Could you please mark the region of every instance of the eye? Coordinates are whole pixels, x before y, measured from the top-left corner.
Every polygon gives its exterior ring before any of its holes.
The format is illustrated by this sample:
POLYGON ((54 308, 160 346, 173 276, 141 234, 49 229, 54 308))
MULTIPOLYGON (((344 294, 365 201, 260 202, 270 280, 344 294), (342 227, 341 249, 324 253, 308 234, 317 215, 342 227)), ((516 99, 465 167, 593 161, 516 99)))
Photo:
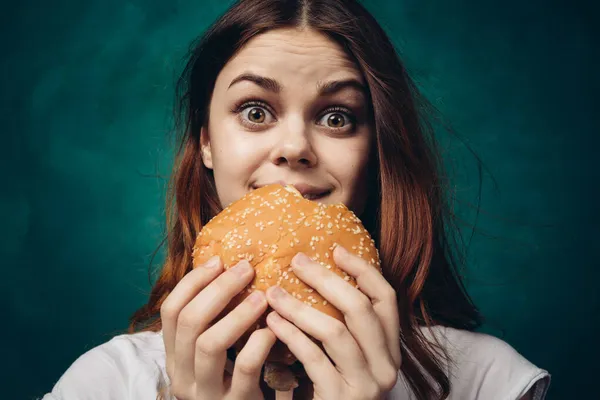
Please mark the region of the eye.
POLYGON ((334 107, 325 111, 327 113, 323 115, 319 121, 319 124, 324 125, 335 130, 344 128, 348 125, 355 125, 355 119, 351 111, 345 108, 341 107, 334 107))
POLYGON ((246 117, 251 121, 249 122, 258 123, 263 123, 266 118, 266 114, 264 110, 262 108, 258 107, 254 107, 250 109, 249 108, 249 112, 245 112, 246 117))
POLYGON ((233 111, 238 115, 242 123, 250 126, 251 127, 257 127, 258 125, 262 125, 269 122, 269 118, 274 119, 266 104, 260 101, 249 101, 235 107, 233 111))

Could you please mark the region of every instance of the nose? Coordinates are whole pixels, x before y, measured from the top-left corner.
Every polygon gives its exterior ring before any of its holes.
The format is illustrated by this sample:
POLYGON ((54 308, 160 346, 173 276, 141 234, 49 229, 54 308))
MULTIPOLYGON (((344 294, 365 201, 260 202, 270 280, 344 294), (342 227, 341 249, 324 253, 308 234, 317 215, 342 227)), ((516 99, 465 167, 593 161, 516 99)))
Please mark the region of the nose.
POLYGON ((301 168, 314 167, 317 163, 317 158, 311 140, 310 133, 307 129, 304 123, 296 121, 295 123, 291 121, 286 127, 282 127, 280 135, 280 139, 274 147, 271 156, 272 162, 277 165, 287 165, 291 168, 301 168))

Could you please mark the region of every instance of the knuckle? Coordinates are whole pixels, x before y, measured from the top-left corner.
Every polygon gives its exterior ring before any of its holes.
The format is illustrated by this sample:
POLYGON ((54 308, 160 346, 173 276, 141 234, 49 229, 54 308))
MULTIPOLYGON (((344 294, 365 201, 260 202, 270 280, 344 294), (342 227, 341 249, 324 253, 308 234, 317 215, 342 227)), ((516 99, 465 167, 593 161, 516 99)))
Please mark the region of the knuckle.
POLYGON ((179 311, 177 307, 171 303, 167 297, 160 307, 160 311, 161 317, 166 318, 164 317, 169 318, 176 316, 179 311))
POLYGON ((367 296, 364 295, 360 296, 360 300, 357 301, 354 308, 357 312, 362 314, 365 313, 370 312, 372 308, 372 304, 370 300, 367 296))
POLYGON ((383 298, 388 301, 395 304, 397 300, 397 295, 396 291, 393 287, 389 286, 383 291, 382 296, 383 298))
POLYGON ((380 385, 384 392, 388 392, 392 390, 396 384, 398 379, 398 372, 392 366, 381 373, 379 379, 380 385))
POLYGON ((214 337, 206 337, 205 335, 201 335, 196 341, 195 346, 196 353, 205 356, 212 356, 218 353, 226 350, 223 345, 220 340, 214 337))
POLYGON ((347 330, 346 326, 342 323, 336 320, 336 322, 332 322, 329 329, 329 333, 325 336, 335 342, 341 338, 346 334, 347 330))
POLYGON ((261 347, 263 342, 269 342, 274 343, 277 337, 268 329, 260 329, 252 332, 245 346, 237 356, 234 369, 235 369, 234 373, 239 373, 245 375, 256 375, 260 373, 262 366, 261 362, 256 360, 256 355, 251 356, 246 349, 247 348, 251 349, 261 347))
POLYGON ((189 329, 194 327, 197 323, 198 318, 193 316, 190 312, 186 312, 186 310, 185 309, 180 312, 178 319, 177 317, 177 328, 179 329, 183 328, 184 329, 189 329))
POLYGON ((256 375, 261 371, 262 365, 256 363, 254 360, 247 357, 238 357, 235 362, 234 373, 236 373, 249 376, 256 375))

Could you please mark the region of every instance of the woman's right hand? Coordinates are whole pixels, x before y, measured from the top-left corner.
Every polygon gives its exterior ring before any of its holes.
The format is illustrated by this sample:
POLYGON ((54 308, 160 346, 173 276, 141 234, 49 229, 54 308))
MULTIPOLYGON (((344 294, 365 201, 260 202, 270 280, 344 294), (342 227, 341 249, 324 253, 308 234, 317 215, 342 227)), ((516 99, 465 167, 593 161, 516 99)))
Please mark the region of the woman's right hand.
POLYGON ((184 276, 165 300, 160 311, 163 329, 163 337, 166 353, 166 370, 171 382, 171 393, 179 400, 221 399, 234 400, 249 400, 264 399, 259 384, 262 367, 270 350, 276 341, 274 333, 268 328, 260 329, 253 332, 241 352, 237 355, 231 379, 225 379, 226 352, 258 319, 267 309, 268 304, 263 291, 255 291, 227 315, 220 320, 210 325, 236 295, 252 281, 254 270, 246 261, 242 261, 235 266, 222 273, 223 267, 219 257, 214 257, 202 266, 197 267, 184 276))

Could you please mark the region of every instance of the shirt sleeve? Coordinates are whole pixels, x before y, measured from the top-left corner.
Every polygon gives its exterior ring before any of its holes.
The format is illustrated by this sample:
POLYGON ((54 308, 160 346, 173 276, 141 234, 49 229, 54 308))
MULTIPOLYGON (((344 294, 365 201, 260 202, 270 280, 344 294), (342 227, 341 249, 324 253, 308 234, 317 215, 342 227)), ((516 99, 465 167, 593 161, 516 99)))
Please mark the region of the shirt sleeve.
POLYGON ((451 369, 452 378, 456 398, 511 400, 518 400, 531 389, 533 390, 533 400, 544 400, 550 383, 550 373, 534 365, 520 354, 509 344, 495 337, 479 333, 466 333, 461 337, 460 344, 454 353, 457 362, 451 369))
POLYGON ((127 387, 113 358, 100 347, 96 347, 81 355, 64 373, 55 385, 51 392, 46 394, 41 400, 122 400, 128 398, 127 387))
POLYGON ((551 376, 545 371, 544 371, 532 379, 530 383, 526 388, 525 393, 530 389, 532 389, 532 400, 545 400, 546 396, 551 380, 551 376))

